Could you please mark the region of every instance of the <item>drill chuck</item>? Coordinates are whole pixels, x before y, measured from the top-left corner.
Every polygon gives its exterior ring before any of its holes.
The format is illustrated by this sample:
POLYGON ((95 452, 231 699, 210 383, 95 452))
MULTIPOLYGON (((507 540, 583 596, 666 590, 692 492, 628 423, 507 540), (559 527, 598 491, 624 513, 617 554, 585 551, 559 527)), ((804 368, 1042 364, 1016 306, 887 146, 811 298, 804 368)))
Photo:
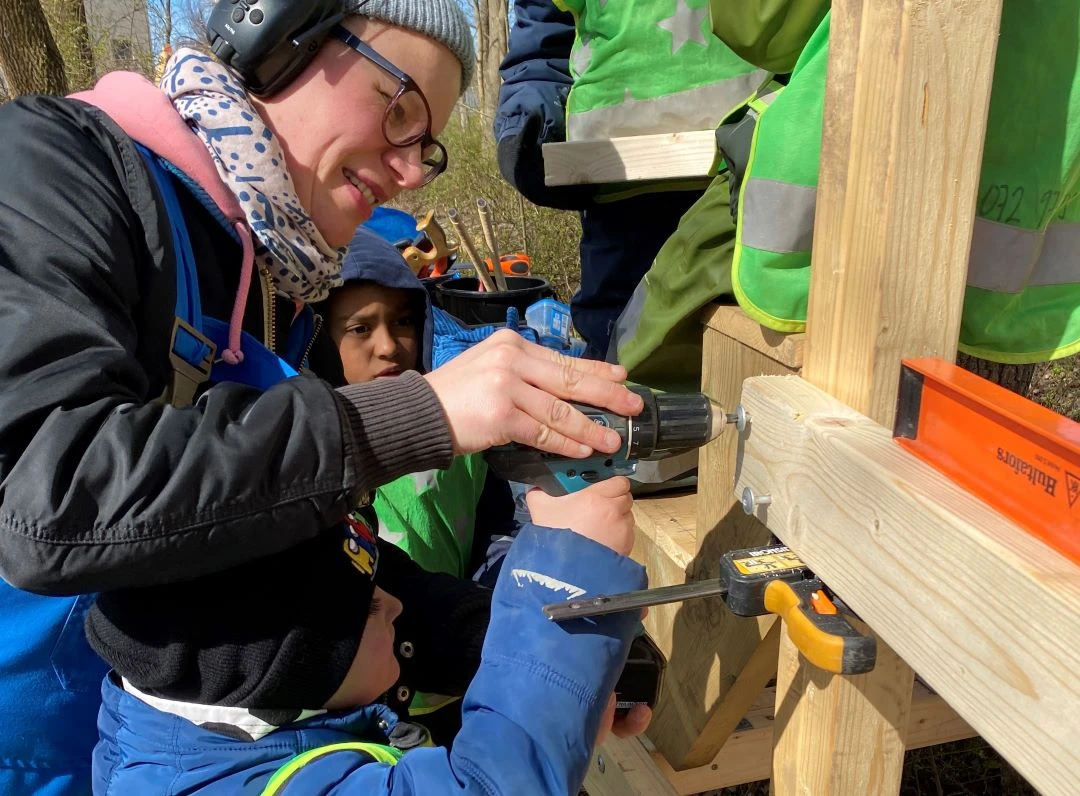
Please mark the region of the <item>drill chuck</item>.
POLYGON ((727 415, 703 394, 655 393, 647 387, 633 386, 632 390, 642 397, 644 404, 642 411, 634 417, 618 415, 596 407, 579 404, 572 404, 594 422, 617 432, 624 442, 621 450, 612 454, 595 453, 586 459, 567 458, 517 444, 499 446, 489 450, 486 457, 493 471, 506 479, 540 486, 551 495, 567 494, 614 475, 633 474, 638 460, 661 457, 666 454, 700 447, 721 434, 727 422, 727 415))
POLYGON ((708 398, 699 392, 685 394, 661 394, 657 396, 657 451, 672 451, 693 448, 703 445, 713 437, 713 408, 708 398))
POLYGON ((655 393, 647 388, 631 387, 644 399, 644 410, 637 416, 629 419, 631 431, 628 457, 633 459, 654 457, 666 453, 700 447, 719 435, 725 426, 724 412, 701 393, 655 393))

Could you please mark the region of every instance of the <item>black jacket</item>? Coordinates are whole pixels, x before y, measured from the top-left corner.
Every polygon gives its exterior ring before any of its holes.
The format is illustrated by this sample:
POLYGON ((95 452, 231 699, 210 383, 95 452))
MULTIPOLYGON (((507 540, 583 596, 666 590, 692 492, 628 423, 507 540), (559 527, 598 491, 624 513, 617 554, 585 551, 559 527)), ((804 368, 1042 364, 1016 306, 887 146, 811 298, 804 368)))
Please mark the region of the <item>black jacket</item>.
MULTIPOLYGON (((404 473, 447 465, 451 455, 449 431, 437 400, 421 376, 409 376, 336 390, 314 378, 294 378, 262 393, 232 383, 210 387, 194 407, 176 409, 158 401, 169 377, 168 351, 175 305, 175 270, 168 220, 148 172, 130 139, 99 110, 72 100, 29 96, 0 107, 0 138, 5 148, 0 197, 0 573, 11 585, 42 593, 63 594, 137 589, 210 575, 257 558, 275 556, 338 525, 361 494, 404 473)), ((195 196, 180 193, 196 256, 204 314, 228 318, 238 278, 241 247, 195 196)), ((406 608, 398 632, 419 639, 446 638, 445 618, 431 616, 432 591, 440 602, 478 605, 487 599, 470 585, 403 568, 399 578, 430 598, 406 608)), ((456 637, 478 651, 487 609, 469 611, 456 637)), ((260 286, 254 284, 244 328, 261 340, 264 334, 260 286)), ((278 344, 282 345, 291 313, 279 312, 278 344)), ((447 684, 420 680, 416 687, 435 690, 447 684)))

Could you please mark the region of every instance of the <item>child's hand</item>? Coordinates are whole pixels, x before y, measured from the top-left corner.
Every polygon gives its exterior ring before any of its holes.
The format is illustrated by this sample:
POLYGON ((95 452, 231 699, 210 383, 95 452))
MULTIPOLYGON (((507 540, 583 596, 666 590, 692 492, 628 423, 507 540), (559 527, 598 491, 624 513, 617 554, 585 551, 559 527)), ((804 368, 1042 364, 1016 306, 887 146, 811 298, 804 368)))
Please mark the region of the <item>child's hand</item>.
POLYGON ((597 739, 595 745, 600 746, 606 741, 609 733, 613 733, 618 738, 629 738, 638 736, 644 733, 651 722, 652 712, 650 708, 644 705, 634 705, 624 717, 616 718, 616 710, 617 704, 614 692, 610 697, 606 710, 602 717, 597 739))
POLYGON ((632 513, 633 499, 630 493, 630 483, 627 478, 619 476, 602 481, 576 493, 559 497, 552 497, 538 489, 531 490, 526 497, 533 522, 539 525, 556 528, 567 528, 596 541, 623 555, 629 555, 634 543, 634 519, 632 513))

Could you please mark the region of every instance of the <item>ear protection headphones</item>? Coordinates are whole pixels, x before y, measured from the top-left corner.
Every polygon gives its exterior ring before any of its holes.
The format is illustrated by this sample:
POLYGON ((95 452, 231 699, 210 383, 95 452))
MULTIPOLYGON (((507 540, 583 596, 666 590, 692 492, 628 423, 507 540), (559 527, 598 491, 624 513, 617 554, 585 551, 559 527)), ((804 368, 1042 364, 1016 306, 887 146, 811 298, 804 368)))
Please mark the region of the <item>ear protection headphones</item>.
POLYGON ((249 91, 258 96, 267 96, 281 90, 311 62, 332 28, 344 17, 341 0, 218 0, 207 22, 207 39, 215 55, 223 62, 239 73, 249 91))

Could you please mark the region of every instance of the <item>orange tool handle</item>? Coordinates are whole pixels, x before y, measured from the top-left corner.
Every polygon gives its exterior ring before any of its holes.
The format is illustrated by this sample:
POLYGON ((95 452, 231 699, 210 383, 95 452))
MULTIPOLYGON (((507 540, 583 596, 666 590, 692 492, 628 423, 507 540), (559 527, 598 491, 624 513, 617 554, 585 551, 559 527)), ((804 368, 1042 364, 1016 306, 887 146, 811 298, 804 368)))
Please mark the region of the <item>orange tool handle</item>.
MULTIPOLYGON (((504 275, 511 276, 526 276, 530 275, 531 267, 531 259, 526 254, 505 254, 500 257, 500 266, 504 275)), ((485 264, 489 272, 493 272, 494 268, 492 258, 486 258, 485 264)))
POLYGON ((795 581, 773 580, 765 587, 764 600, 766 610, 781 617, 794 644, 809 661, 820 668, 837 674, 852 675, 872 671, 876 662, 876 639, 861 633, 847 621, 824 592, 820 581, 814 580, 795 581))

